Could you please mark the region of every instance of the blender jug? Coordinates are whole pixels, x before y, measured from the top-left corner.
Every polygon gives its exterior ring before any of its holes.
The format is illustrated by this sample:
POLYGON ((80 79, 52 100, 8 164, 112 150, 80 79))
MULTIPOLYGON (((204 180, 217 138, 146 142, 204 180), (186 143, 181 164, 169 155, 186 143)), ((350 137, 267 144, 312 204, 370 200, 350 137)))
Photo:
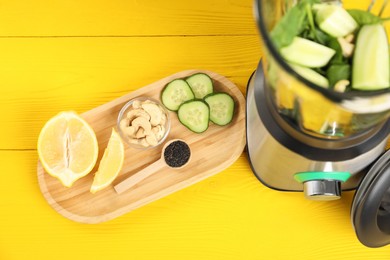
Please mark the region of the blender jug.
MULTIPOLYGON (((339 92, 316 85, 298 74, 281 56, 270 38, 270 32, 293 1, 257 1, 258 23, 265 49, 265 57, 262 62, 266 79, 265 90, 271 106, 278 112, 280 124, 286 123, 285 129, 290 132, 304 133, 304 135, 297 134, 295 137, 305 141, 305 135, 314 136, 324 140, 336 140, 340 142, 326 142, 331 148, 345 146, 347 142, 353 145, 358 140, 375 134, 388 118, 390 114, 390 96, 388 88, 377 91, 359 91, 339 92), (288 130, 289 126, 295 130, 288 130)), ((314 141, 311 145, 318 145, 314 141)))
MULTIPOLYGON (((303 191, 307 198, 317 200, 331 200, 340 198, 342 190, 357 189, 351 211, 351 215, 358 237, 363 244, 373 247, 381 246, 390 243, 390 226, 383 223, 390 223, 390 178, 389 173, 390 152, 384 153, 388 139, 390 124, 390 91, 388 87, 380 90, 365 91, 353 90, 341 92, 317 84, 303 76, 294 65, 285 61, 271 39, 270 33, 286 12, 300 1, 286 0, 255 0, 254 10, 262 42, 263 56, 256 70, 252 75, 247 86, 246 124, 247 128, 247 154, 253 173, 265 186, 282 191, 303 191)), ((359 8, 367 8, 371 1, 361 1, 359 8)), ((321 1, 325 2, 335 2, 341 5, 341 1, 321 1)))
POLYGON ((248 84, 247 97, 247 129, 248 153, 254 174, 266 185, 279 190, 299 191, 304 190, 307 197, 314 199, 334 199, 340 197, 340 189, 354 189, 366 172, 366 168, 382 154, 386 146, 389 131, 390 99, 389 88, 371 91, 352 90, 347 92, 339 92, 316 84, 301 76, 293 66, 285 61, 271 40, 270 33, 276 24, 296 1, 277 0, 273 1, 257 0, 254 7, 261 37, 264 55, 256 71, 248 84))

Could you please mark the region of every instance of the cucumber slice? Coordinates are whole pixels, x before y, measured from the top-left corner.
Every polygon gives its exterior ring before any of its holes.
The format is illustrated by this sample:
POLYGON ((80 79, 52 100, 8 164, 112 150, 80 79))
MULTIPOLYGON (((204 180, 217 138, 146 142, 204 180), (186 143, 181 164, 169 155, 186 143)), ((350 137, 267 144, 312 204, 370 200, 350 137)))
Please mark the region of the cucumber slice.
POLYGON ((332 36, 336 38, 345 36, 351 33, 358 28, 358 24, 348 12, 342 7, 337 5, 331 4, 320 4, 315 6, 317 11, 315 20, 321 30, 332 36))
POLYGON ((283 58, 290 62, 303 66, 313 68, 322 67, 326 65, 336 52, 332 49, 323 45, 317 43, 300 37, 295 37, 291 44, 281 49, 280 52, 283 58))
POLYGON ((179 107, 183 102, 194 99, 194 95, 190 87, 186 81, 182 79, 175 79, 167 84, 164 88, 161 95, 162 102, 166 108, 173 111, 177 111, 179 107))
POLYGON ((327 88, 329 87, 329 83, 328 79, 323 76, 315 71, 311 69, 304 67, 292 64, 289 65, 299 74, 299 75, 313 83, 321 87, 327 88))
POLYGON ((207 95, 213 92, 213 83, 211 79, 207 74, 202 73, 198 73, 191 76, 186 79, 187 82, 191 88, 194 94, 196 99, 202 99, 207 95))
POLYGON ((382 24, 375 24, 373 25, 366 25, 362 26, 357 38, 355 51, 353 59, 352 74, 352 88, 360 90, 375 90, 387 88, 390 86, 389 64, 389 50, 387 37, 385 29, 382 24))
POLYGON ((196 133, 201 133, 207 130, 209 123, 210 110, 207 104, 201 100, 192 100, 184 103, 179 107, 178 112, 178 117, 180 122, 190 130, 196 133))
POLYGON ((228 94, 226 93, 215 93, 209 95, 204 98, 205 102, 209 105, 210 109, 210 121, 218 125, 223 126, 228 124, 232 121, 234 112, 234 101, 232 97, 228 94))

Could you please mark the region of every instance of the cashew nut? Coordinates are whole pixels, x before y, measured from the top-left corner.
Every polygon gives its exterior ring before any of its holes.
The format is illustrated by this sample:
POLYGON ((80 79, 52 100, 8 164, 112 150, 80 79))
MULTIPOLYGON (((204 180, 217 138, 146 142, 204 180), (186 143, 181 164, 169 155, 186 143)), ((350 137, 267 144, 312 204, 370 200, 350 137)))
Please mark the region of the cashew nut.
POLYGON ((120 127, 122 130, 130 126, 130 121, 126 118, 125 118, 121 120, 120 123, 120 127))
POLYGON ((161 108, 159 108, 157 104, 151 103, 144 103, 143 102, 142 107, 150 116, 150 122, 152 125, 153 126, 157 126, 161 121, 162 114, 161 108))
POLYGON ((136 132, 135 127, 131 126, 127 126, 129 127, 124 128, 124 132, 127 136, 131 138, 135 137, 136 132))
POLYGON ((132 105, 134 109, 138 109, 141 108, 141 101, 139 100, 134 100, 134 103, 133 101, 132 105))
POLYGON ((152 132, 153 132, 157 139, 158 140, 160 140, 163 136, 165 132, 165 127, 162 125, 158 125, 152 128, 152 132))
POLYGON ((140 139, 139 140, 139 144, 145 147, 151 146, 150 145, 146 140, 146 138, 142 138, 140 139))
POLYGON ((132 122, 135 118, 140 117, 145 117, 149 122, 150 118, 150 115, 144 110, 140 108, 138 109, 131 110, 127 113, 127 117, 130 122, 132 122))
POLYGON ((336 39, 339 43, 341 47, 342 51, 342 55, 345 57, 350 57, 352 54, 354 50, 354 44, 351 43, 346 40, 345 38, 340 37, 336 39))
POLYGON ((135 128, 137 132, 139 128, 143 128, 146 133, 150 133, 151 129, 151 125, 149 121, 146 118, 142 117, 136 117, 131 123, 132 126, 135 127, 135 128))
POLYGON ((135 139, 137 138, 132 138, 128 140, 130 141, 129 142, 133 144, 140 145, 146 147, 150 146, 149 145, 146 141, 146 139, 145 138, 135 139))
POLYGON ((166 123, 167 118, 165 114, 163 112, 162 114, 160 124, 160 126, 164 126, 166 123))
POLYGON ((149 100, 142 101, 136 100, 133 103, 131 108, 124 118, 120 122, 119 126, 122 131, 128 138, 130 143, 140 145, 145 147, 158 145, 157 144, 163 137, 166 131, 165 126, 167 119, 167 117, 163 110, 164 109, 154 102, 149 100))
POLYGON ((144 128, 139 128, 135 135, 135 137, 139 139, 144 137, 146 136, 146 132, 145 132, 144 128))
POLYGON ((344 37, 344 38, 347 42, 352 43, 355 37, 355 35, 354 34, 350 34, 344 37))
POLYGON ((338 92, 343 92, 347 89, 346 88, 350 83, 350 81, 348 80, 343 79, 345 80, 341 80, 336 83, 334 87, 334 90, 338 92))
POLYGON ((146 135, 146 138, 145 138, 148 144, 152 145, 153 146, 157 145, 158 143, 158 139, 157 141, 156 135, 152 134, 146 135))

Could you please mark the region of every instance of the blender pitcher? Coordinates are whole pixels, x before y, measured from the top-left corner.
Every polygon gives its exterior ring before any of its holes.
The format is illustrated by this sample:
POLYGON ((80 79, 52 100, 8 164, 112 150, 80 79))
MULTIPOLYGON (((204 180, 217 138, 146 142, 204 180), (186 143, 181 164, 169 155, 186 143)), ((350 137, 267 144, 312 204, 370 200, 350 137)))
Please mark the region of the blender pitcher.
MULTIPOLYGON (((340 198, 342 190, 357 189, 352 210, 352 218, 359 238, 366 246, 379 246, 390 243, 390 229, 384 225, 380 228, 381 223, 390 222, 390 175, 385 173, 389 171, 390 154, 385 152, 390 126, 390 87, 379 90, 366 91, 354 90, 339 92, 316 83, 302 76, 293 64, 286 62, 272 40, 270 33, 286 12, 300 1, 286 0, 256 0, 254 7, 257 23, 260 33, 264 54, 248 83, 247 90, 247 154, 253 173, 262 183, 270 188, 282 191, 303 191, 307 198, 315 200, 331 200, 340 198), (374 224, 368 228, 367 221, 374 224)), ((362 1, 357 4, 351 1, 349 3, 367 9, 371 1, 362 1)), ((321 1, 330 2, 341 5, 341 1, 321 1)), ((349 4, 345 0, 344 5, 349 4)))

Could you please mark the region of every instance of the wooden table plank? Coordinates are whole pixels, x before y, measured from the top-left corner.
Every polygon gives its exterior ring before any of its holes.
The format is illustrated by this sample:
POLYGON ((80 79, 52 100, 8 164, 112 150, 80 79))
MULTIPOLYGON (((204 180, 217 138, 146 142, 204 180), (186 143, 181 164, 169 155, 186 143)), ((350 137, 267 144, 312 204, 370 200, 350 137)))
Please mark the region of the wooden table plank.
POLYGON ((162 37, 157 39, 144 37, 126 38, 30 38, 17 39, 13 38, 0 39, 0 77, 1 81, 0 96, 0 109, 2 116, 1 136, 7 136, 0 144, 0 149, 35 149, 37 137, 42 126, 50 117, 63 110, 74 110, 81 113, 177 72, 188 69, 207 69, 225 76, 232 81, 245 93, 247 81, 255 68, 261 53, 259 38, 255 36, 228 36, 214 37, 162 37))
POLYGON ((62 217, 49 206, 39 191, 36 174, 37 156, 36 151, 0 151, 0 170, 2 178, 0 185, 0 231, 0 259, 29 259, 32 255, 37 259, 49 259, 55 254, 61 254, 61 259, 72 259, 77 254, 77 258, 94 259, 128 258, 135 259, 175 259, 306 259, 387 260, 390 254, 390 248, 368 249, 358 242, 350 223, 349 212, 353 192, 344 192, 342 200, 323 203, 305 200, 301 193, 285 193, 271 190, 260 184, 251 172, 244 154, 228 169, 210 178, 109 222, 93 225, 87 225, 74 222, 62 217))
POLYGON ((0 7, 0 36, 122 36, 161 35, 165 36, 176 35, 238 35, 257 34, 252 13, 252 0, 229 1, 225 0, 217 0, 209 1, 205 0, 191 1, 158 0, 148 1, 137 0, 125 1, 118 0, 108 1, 80 0, 57 1, 37 0, 33 1, 27 0, 19 1, 2 1, 0 7))
MULTIPOLYGON (((212 70, 233 80, 244 94, 247 80, 263 54, 252 12, 252 0, 231 0, 195 1, 158 0, 152 1, 130 0, 97 1, 87 0, 52 1, 42 0, 0 1, 0 105, 1 113, 0 170, 2 178, 0 184, 0 259, 50 259, 54 257, 89 259, 158 259, 328 259, 380 260, 389 259, 390 248, 369 249, 358 243, 350 221, 350 207, 354 192, 345 192, 341 200, 323 203, 305 200, 302 193, 283 193, 266 188, 252 175, 245 153, 228 169, 210 178, 109 222, 96 225, 88 225, 72 222, 56 213, 47 203, 39 191, 36 170, 38 157, 35 150, 38 133, 46 120, 59 111, 72 109, 81 113, 178 71, 195 68, 212 70)), ((365 8, 368 1, 345 0, 347 6, 365 8)), ((384 16, 389 16, 389 7, 384 16)))

